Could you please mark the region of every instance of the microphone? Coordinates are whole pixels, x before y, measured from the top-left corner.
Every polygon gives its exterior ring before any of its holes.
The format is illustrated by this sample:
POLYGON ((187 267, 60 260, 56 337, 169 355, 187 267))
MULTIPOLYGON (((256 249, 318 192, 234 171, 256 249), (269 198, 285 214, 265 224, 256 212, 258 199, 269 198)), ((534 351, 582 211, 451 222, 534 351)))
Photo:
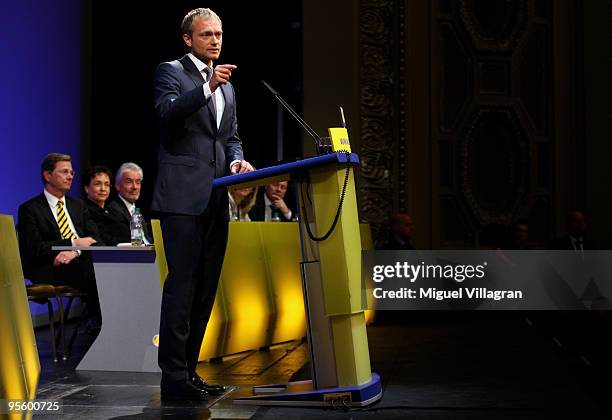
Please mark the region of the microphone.
POLYGON ((289 113, 315 141, 317 153, 319 155, 330 153, 332 152, 331 145, 325 145, 322 137, 318 135, 315 131, 307 122, 303 120, 295 110, 284 100, 278 92, 265 81, 261 80, 262 84, 270 91, 275 98, 289 113))

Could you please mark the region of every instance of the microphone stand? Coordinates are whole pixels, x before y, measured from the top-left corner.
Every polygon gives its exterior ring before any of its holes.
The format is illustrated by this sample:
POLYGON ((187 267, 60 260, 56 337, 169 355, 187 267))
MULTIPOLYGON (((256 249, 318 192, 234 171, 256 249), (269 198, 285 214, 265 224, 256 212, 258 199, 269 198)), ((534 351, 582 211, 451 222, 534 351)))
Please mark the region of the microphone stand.
POLYGON ((289 113, 315 141, 316 149, 318 155, 332 153, 332 149, 330 144, 325 144, 324 139, 315 132, 313 128, 309 126, 289 104, 283 99, 279 93, 266 82, 263 80, 261 80, 262 84, 269 90, 281 106, 283 106, 289 113))

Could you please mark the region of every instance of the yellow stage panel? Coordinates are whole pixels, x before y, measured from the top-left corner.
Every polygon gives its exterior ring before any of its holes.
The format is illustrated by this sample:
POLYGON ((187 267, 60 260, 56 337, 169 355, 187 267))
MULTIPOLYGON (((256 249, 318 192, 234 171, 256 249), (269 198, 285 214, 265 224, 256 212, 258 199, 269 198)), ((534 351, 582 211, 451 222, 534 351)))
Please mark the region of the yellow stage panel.
POLYGON ((35 398, 40 372, 40 365, 25 286, 13 220, 12 216, 6 215, 0 215, 0 274, 0 344, 0 399, 12 399, 31 400, 35 398))
POLYGON ((297 223, 278 222, 274 223, 256 222, 260 232, 261 241, 264 251, 270 289, 272 293, 272 301, 274 306, 275 320, 270 343, 279 343, 306 336, 306 320, 301 281, 300 269, 301 253, 299 243, 299 229, 297 223))
MULTIPOLYGON (((230 222, 228 245, 214 307, 201 348, 199 359, 204 360, 268 346, 277 343, 303 338, 306 334, 306 322, 300 270, 301 253, 298 224, 291 222, 230 222)), ((156 245, 157 260, 162 286, 167 272, 163 248, 156 245)), ((361 225, 361 242, 362 249, 371 249, 372 242, 368 225, 361 225)), ((156 244, 161 242, 161 231, 158 220, 152 220, 152 226, 156 244)), ((373 319, 373 311, 366 311, 366 320, 373 319)))
POLYGON ((226 342, 223 354, 229 354, 258 348, 270 341, 272 333, 271 323, 272 319, 272 301, 267 279, 264 248, 262 245, 257 224, 245 222, 231 222, 230 226, 228 246, 222 270, 220 287, 222 288, 223 296, 229 316, 226 342))

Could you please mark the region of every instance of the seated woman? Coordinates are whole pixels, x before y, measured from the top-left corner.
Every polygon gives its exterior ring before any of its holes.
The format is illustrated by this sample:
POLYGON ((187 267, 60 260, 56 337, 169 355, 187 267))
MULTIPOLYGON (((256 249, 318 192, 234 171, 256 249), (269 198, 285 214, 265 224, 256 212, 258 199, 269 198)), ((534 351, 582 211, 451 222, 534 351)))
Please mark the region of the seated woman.
POLYGON ((127 229, 122 222, 120 215, 121 209, 116 208, 117 202, 107 202, 111 189, 112 172, 106 166, 95 166, 89 169, 83 181, 84 190, 86 194, 85 202, 91 218, 97 226, 102 241, 104 245, 113 246, 123 242, 130 242, 130 238, 129 225, 127 229))
POLYGON ((257 187, 239 189, 232 186, 228 188, 230 219, 232 221, 251 221, 248 213, 252 209, 255 204, 257 196, 257 187))

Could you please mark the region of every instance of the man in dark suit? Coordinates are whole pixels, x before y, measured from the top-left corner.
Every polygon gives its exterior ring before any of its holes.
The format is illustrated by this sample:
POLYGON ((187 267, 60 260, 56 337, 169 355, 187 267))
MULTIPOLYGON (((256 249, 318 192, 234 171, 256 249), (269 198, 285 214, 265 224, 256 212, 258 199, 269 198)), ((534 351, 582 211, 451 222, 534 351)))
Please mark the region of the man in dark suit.
MULTIPOLYGON (((143 171, 141 167, 135 163, 131 162, 126 162, 121 165, 116 174, 115 179, 115 188, 118 194, 116 199, 112 200, 115 217, 121 222, 122 226, 120 242, 131 242, 131 237, 130 222, 135 209, 137 208, 136 203, 140 196, 143 177, 143 171)), ((145 240, 145 244, 152 244, 153 240, 146 223, 144 227, 145 240)))
POLYGON ((551 242, 548 248, 554 250, 573 250, 582 255, 583 255, 584 250, 597 249, 594 245, 585 240, 585 237, 587 226, 585 215, 581 211, 573 210, 568 213, 567 218, 567 235, 558 238, 551 242))
POLYGON ((411 242, 414 234, 414 224, 411 216, 404 213, 396 213, 392 215, 389 236, 388 240, 382 249, 387 250, 415 250, 411 242))
POLYGON ((109 200, 111 185, 112 173, 107 167, 101 166, 95 166, 89 169, 83 180, 83 187, 86 194, 86 198, 85 203, 89 211, 90 216, 96 225, 102 242, 106 245, 113 246, 119 243, 130 242, 130 233, 129 214, 126 216, 127 211, 123 205, 114 200, 109 200))
POLYGON ((501 246, 501 249, 506 250, 530 250, 529 241, 529 226, 528 221, 523 219, 518 219, 512 226, 511 239, 501 246))
POLYGON ((294 215, 292 211, 286 203, 285 198, 288 188, 288 181, 281 181, 266 185, 265 189, 259 193, 254 207, 249 213, 251 221, 291 221, 294 215))
POLYGON ((152 210, 159 213, 169 271, 163 290, 160 327, 159 364, 162 371, 161 390, 163 399, 206 400, 208 394, 221 394, 224 387, 209 384, 197 375, 196 370, 200 348, 213 305, 227 242, 229 214, 226 189, 211 190, 213 178, 233 173, 242 173, 252 170, 251 164, 243 160, 242 145, 237 133, 236 108, 233 88, 229 81, 235 66, 229 64, 213 66, 213 60, 218 60, 222 43, 221 20, 211 9, 196 9, 186 14, 181 26, 183 42, 191 51, 179 60, 160 64, 156 70, 154 86, 155 109, 160 129, 161 141, 158 157, 158 172, 152 202, 152 210))
POLYGON ((98 234, 96 226, 90 218, 87 208, 82 200, 66 196, 71 187, 74 174, 69 155, 54 153, 45 156, 41 166, 41 174, 44 186, 43 193, 23 203, 18 209, 18 228, 20 251, 24 275, 34 283, 48 283, 56 285, 68 285, 89 293, 89 306, 90 314, 96 317, 99 313, 99 306, 92 262, 89 254, 76 251, 53 251, 52 246, 89 246, 97 242, 98 234))

